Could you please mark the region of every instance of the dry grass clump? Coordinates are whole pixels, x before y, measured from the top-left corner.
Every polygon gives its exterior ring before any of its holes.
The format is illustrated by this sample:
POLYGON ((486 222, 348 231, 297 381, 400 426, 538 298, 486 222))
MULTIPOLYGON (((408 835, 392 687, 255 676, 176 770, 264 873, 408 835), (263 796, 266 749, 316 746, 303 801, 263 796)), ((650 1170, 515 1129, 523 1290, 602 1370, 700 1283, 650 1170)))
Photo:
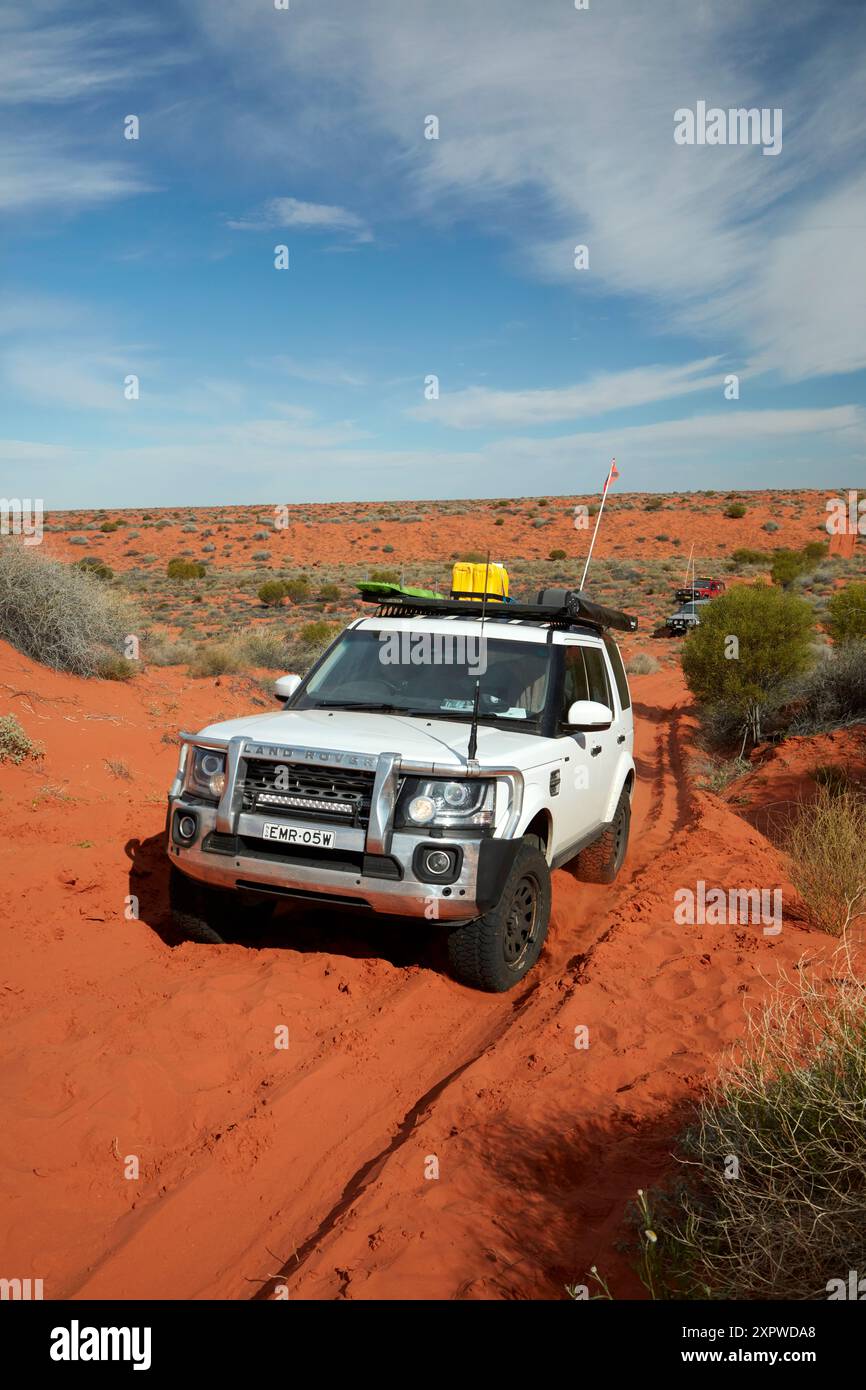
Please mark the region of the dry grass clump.
POLYGON ((815 799, 799 808, 788 829, 785 846, 792 860, 792 880, 803 898, 816 925, 833 935, 842 935, 854 920, 866 917, 866 799, 858 787, 839 778, 825 776, 819 783, 815 799))
POLYGON ((127 634, 135 630, 135 621, 126 602, 104 583, 74 566, 67 566, 37 554, 32 550, 9 541, 0 543, 0 637, 31 658, 53 668, 83 676, 94 676, 110 669, 122 651, 127 634))
POLYGON ((763 1007, 751 1016, 743 1058, 730 1063, 715 1093, 701 1104, 695 1123, 682 1138, 680 1149, 685 1175, 677 1187, 642 1200, 638 1215, 642 1231, 641 1275, 654 1297, 777 1300, 827 1299, 830 1283, 866 1266, 866 985, 854 975, 846 952, 840 951, 839 979, 826 986, 801 968, 795 981, 785 976, 763 1007))

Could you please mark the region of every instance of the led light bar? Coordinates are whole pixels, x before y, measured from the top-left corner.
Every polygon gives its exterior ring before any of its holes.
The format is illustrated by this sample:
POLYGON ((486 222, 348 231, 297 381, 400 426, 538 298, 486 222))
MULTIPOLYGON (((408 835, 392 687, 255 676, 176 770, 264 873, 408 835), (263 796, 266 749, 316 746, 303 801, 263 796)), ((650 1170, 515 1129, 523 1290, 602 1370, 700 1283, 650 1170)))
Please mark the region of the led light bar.
POLYGON ((342 814, 353 815, 355 807, 348 803, 302 797, 276 793, 260 792, 256 796, 256 804, 263 804, 281 806, 318 812, 337 812, 342 814))

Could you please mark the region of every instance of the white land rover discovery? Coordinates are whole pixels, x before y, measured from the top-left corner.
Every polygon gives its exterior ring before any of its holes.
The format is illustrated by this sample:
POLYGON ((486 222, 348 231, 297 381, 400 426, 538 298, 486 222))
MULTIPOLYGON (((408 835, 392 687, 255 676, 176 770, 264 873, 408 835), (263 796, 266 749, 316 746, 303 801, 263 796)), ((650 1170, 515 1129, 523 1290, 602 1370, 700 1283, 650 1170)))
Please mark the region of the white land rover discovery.
POLYGON ((183 733, 179 768, 168 797, 167 848, 171 863, 171 903, 176 925, 188 936, 219 942, 224 926, 267 911, 282 897, 438 922, 447 933, 450 968, 461 982, 489 991, 507 991, 526 975, 541 954, 551 907, 550 869, 570 862, 579 879, 602 884, 614 880, 626 855, 634 775, 632 708, 622 659, 608 627, 635 628, 636 620, 591 603, 574 591, 558 590, 552 603, 486 605, 454 601, 395 601, 379 605, 377 615, 356 620, 341 634, 304 679, 286 675, 274 684, 281 711, 210 725, 195 735, 183 733))

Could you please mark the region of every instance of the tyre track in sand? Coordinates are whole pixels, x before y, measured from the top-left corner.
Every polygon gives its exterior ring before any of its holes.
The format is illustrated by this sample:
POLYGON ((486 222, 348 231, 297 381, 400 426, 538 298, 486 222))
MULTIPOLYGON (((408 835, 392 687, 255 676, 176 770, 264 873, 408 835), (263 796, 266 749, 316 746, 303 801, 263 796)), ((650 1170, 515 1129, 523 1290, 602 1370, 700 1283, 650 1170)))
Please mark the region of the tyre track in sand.
POLYGON ((644 717, 638 709, 636 760, 638 767, 630 854, 619 883, 610 888, 579 884, 565 870, 555 874, 554 907, 547 949, 529 982, 512 995, 483 996, 464 989, 434 970, 376 959, 376 930, 365 938, 370 958, 359 957, 357 937, 343 954, 341 932, 329 929, 322 944, 312 945, 314 927, 278 948, 184 946, 165 954, 153 941, 135 969, 121 953, 122 968, 99 991, 90 977, 70 982, 62 1044, 43 1070, 64 1069, 63 1094, 50 1100, 62 1122, 72 1157, 49 1171, 43 1162, 44 1228, 54 1295, 105 1298, 245 1298, 281 1266, 291 1280, 321 1261, 374 1191, 378 1191, 457 1091, 478 1072, 507 1087, 511 1060, 503 1057, 512 1036, 541 1036, 562 1011, 644 872, 684 822, 670 767, 679 767, 682 714, 666 689, 657 708, 649 696, 644 717), (116 1134, 122 1151, 145 1154, 139 1183, 119 1184, 109 1148, 116 1134), (273 1052, 273 1025, 286 1020, 292 1033, 289 1053, 273 1052))

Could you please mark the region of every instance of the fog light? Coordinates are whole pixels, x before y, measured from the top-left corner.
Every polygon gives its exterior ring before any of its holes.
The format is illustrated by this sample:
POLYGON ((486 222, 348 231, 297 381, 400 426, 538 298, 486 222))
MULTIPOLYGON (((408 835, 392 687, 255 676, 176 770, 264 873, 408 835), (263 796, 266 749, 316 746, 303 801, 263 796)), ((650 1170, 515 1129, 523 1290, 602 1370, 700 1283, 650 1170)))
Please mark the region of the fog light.
POLYGON ((416 824, 425 824, 433 819, 436 809, 434 801, 430 797, 420 796, 413 799, 408 805, 408 818, 416 824))
POLYGON ((440 850, 434 850, 425 854, 424 865, 426 871, 433 876, 441 876, 449 873, 452 863, 452 856, 447 852, 440 850))
POLYGON ((193 816, 186 814, 181 814, 176 822, 176 826, 178 838, 184 841, 191 842, 195 837, 197 829, 197 824, 196 820, 193 816))

